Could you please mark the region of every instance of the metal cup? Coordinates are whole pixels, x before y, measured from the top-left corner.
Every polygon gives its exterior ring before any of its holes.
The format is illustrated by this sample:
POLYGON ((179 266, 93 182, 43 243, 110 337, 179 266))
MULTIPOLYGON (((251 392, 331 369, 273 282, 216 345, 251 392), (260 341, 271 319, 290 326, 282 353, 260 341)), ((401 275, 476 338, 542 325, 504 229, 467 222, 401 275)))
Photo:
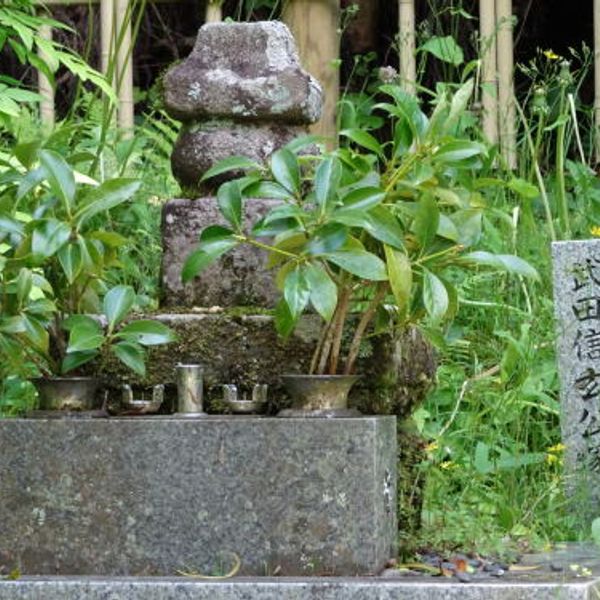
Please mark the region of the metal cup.
POLYGON ((202 416, 207 414, 203 412, 203 369, 201 365, 195 364, 178 364, 176 367, 176 378, 178 394, 178 398, 177 411, 179 415, 186 416, 202 416))

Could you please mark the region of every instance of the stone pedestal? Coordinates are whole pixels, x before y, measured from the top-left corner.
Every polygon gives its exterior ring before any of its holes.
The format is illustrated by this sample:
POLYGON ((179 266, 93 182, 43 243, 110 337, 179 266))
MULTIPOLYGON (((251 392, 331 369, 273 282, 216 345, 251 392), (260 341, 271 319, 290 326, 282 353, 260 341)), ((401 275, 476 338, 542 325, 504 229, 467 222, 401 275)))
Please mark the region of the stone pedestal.
POLYGON ((240 574, 351 575, 376 572, 393 555, 396 536, 396 430, 394 417, 289 420, 254 417, 211 417, 194 420, 165 417, 119 419, 39 420, 0 420, 0 523, 0 567, 8 569, 18 566, 24 574, 171 575, 180 569, 216 575, 228 570, 237 555, 241 562, 240 574))

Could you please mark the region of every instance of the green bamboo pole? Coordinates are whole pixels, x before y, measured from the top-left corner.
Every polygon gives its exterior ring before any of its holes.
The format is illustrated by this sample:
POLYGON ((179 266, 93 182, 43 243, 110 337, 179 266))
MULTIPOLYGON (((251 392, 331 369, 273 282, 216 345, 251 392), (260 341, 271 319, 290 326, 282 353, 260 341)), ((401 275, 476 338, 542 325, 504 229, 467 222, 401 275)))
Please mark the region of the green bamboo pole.
POLYGON ((481 73, 481 94, 483 114, 482 123, 484 134, 490 143, 497 144, 499 139, 498 124, 498 83, 497 60, 496 25, 496 13, 495 0, 480 0, 480 54, 482 62, 481 73))
POLYGON ((401 81, 403 86, 408 92, 416 92, 416 69, 415 46, 415 4, 414 0, 398 0, 399 12, 399 34, 398 38, 399 52, 399 64, 401 81))
POLYGON ((132 14, 129 8, 129 0, 116 0, 116 22, 120 28, 118 36, 119 42, 116 59, 117 65, 118 125, 125 137, 131 137, 134 124, 134 108, 132 50, 131 21, 132 14))
POLYGON ((499 89, 499 110, 501 151, 507 166, 514 170, 517 165, 516 142, 516 113, 514 95, 514 61, 512 0, 496 0, 496 17, 498 25, 497 46, 498 79, 499 89))
MULTIPOLYGON (((55 95, 53 86, 47 77, 40 71, 38 71, 38 87, 39 93, 42 98, 40 105, 40 116, 42 123, 50 127, 54 126, 55 120, 55 95)), ((42 25, 39 30, 40 37, 51 42, 53 34, 51 25, 42 25)), ((38 53, 40 58, 44 59, 44 53, 40 50, 38 53)))

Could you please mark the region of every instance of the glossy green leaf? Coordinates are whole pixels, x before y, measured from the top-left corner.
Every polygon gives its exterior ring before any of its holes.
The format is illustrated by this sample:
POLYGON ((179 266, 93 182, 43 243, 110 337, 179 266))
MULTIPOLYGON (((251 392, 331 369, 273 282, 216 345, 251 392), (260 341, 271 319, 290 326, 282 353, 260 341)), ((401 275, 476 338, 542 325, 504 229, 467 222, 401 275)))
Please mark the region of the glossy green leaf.
POLYGON ((125 340, 138 343, 143 346, 167 344, 176 340, 176 336, 172 330, 162 323, 152 320, 140 319, 127 324, 120 329, 116 336, 125 340))
POLYGON ((361 129, 354 128, 352 129, 345 129, 340 131, 339 135, 347 138, 358 145, 372 151, 380 157, 385 157, 381 145, 375 137, 369 133, 361 129))
POLYGON ((297 156, 287 148, 283 148, 273 153, 270 160, 271 170, 276 181, 293 195, 297 195, 300 190, 300 170, 297 156))
POLYGON ((297 320, 307 306, 310 296, 310 292, 308 284, 304 276, 303 270, 297 267, 286 276, 284 286, 284 297, 293 320, 297 320))
POLYGON ((219 175, 233 171, 257 170, 261 168, 259 164, 243 156, 231 156, 220 161, 215 165, 206 171, 200 180, 201 182, 219 175))
POLYGON ((216 239, 203 242, 186 258, 182 271, 182 278, 183 282, 188 282, 217 260, 221 256, 236 246, 238 243, 235 239, 229 238, 216 239))
POLYGON ((118 178, 105 181, 97 187, 91 189, 86 195, 83 207, 75 213, 75 220, 79 228, 90 219, 96 215, 111 209, 131 199, 141 186, 141 181, 133 179, 118 178))
POLYGON ((381 205, 374 208, 369 211, 370 223, 366 228, 370 235, 376 239, 399 249, 403 248, 404 240, 404 233, 396 217, 391 213, 389 209, 381 205))
POLYGON ((477 158, 485 154, 485 149, 480 143, 461 140, 454 140, 441 145, 432 157, 435 162, 444 162, 456 167, 464 163, 464 166, 468 167, 473 163, 469 159, 477 158))
POLYGON ((23 304, 27 300, 32 289, 33 283, 32 273, 29 269, 21 268, 16 282, 17 298, 19 304, 23 304))
POLYGON ((317 263, 310 263, 305 268, 304 273, 310 292, 310 302, 319 315, 328 323, 333 316, 337 303, 338 298, 337 287, 323 266, 317 263))
POLYGON ((83 264, 81 253, 81 249, 79 245, 72 243, 70 243, 61 247, 57 254, 58 260, 69 283, 73 283, 81 271, 83 264))
POLYGON ((348 233, 347 228, 340 224, 336 223, 329 223, 316 230, 306 244, 306 251, 310 254, 315 255, 319 255, 338 250, 344 245, 348 237, 348 233))
POLYGON ((404 314, 410 304, 413 278, 411 262, 409 258, 402 252, 396 250, 390 246, 384 245, 387 269, 390 286, 396 302, 400 314, 404 314))
POLYGON ((61 371, 63 374, 71 371, 91 361, 98 355, 98 351, 94 350, 87 351, 75 352, 66 354, 61 365, 61 371))
POLYGON ((453 126, 460 118, 464 113, 473 94, 474 86, 474 79, 469 79, 459 88, 453 96, 451 102, 449 115, 446 124, 446 128, 453 126))
POLYGON ((477 251, 464 255, 462 258, 464 261, 478 265, 487 266, 514 274, 538 280, 539 275, 535 268, 523 259, 513 255, 508 255, 494 254, 482 251, 477 251))
POLYGON ((50 150, 40 150, 39 155, 40 163, 46 172, 47 178, 51 188, 54 194, 63 201, 69 211, 74 200, 76 191, 76 187, 73 170, 69 164, 64 160, 62 156, 55 152, 50 150))
POLYGON ((449 306, 449 297, 445 286, 441 280, 434 274, 426 269, 423 274, 423 301, 426 311, 433 321, 440 321, 447 313, 449 306))
POLYGON ((373 187, 360 187, 362 188, 355 189, 344 195, 341 199, 343 206, 340 210, 348 209, 355 210, 368 210, 380 204, 384 199, 386 195, 384 191, 379 188, 373 187))
POLYGON ((243 218, 243 206, 242 195, 237 181, 229 181, 220 186, 217 193, 217 202, 220 210, 223 216, 231 225, 236 231, 240 231, 243 218))
POLYGON ((67 349, 67 353, 79 352, 98 349, 103 343, 105 339, 99 323, 90 317, 80 320, 70 328, 68 345, 67 349))
POLYGON ((54 255, 63 245, 67 243, 71 235, 71 230, 67 224, 53 219, 49 219, 36 222, 31 238, 31 250, 33 255, 37 257, 46 258, 54 255))
POLYGON ((461 48, 452 36, 433 36, 426 41, 420 48, 420 50, 428 52, 440 60, 455 66, 460 66, 464 61, 464 54, 461 48))
POLYGON ((380 258, 373 254, 365 251, 354 250, 352 251, 342 251, 329 253, 324 256, 327 260, 344 270, 362 279, 374 281, 382 281, 387 280, 387 272, 386 265, 380 258))
POLYGON ((424 194, 420 199, 412 226, 412 230, 422 248, 427 248, 434 239, 439 227, 439 211, 434 198, 429 194, 424 194))
POLYGON ((144 376, 146 371, 145 364, 145 353, 143 349, 139 344, 127 341, 123 341, 111 346, 111 350, 120 361, 140 376, 144 376))
POLYGON ((268 224, 274 221, 291 218, 298 219, 302 219, 307 215, 301 208, 294 204, 283 204, 271 209, 264 219, 264 223, 268 224))
POLYGON ((107 318, 109 331, 112 331, 117 324, 122 321, 125 316, 129 313, 132 308, 136 298, 135 292, 130 286, 118 285, 109 290, 105 296, 103 302, 103 313, 107 318))
POLYGON ((265 182, 261 182, 248 186, 245 190, 245 196, 252 198, 278 199, 281 200, 292 200, 293 196, 287 189, 277 183, 266 181, 265 182))
POLYGON ((314 186, 316 203, 320 206, 323 212, 336 201, 338 188, 340 184, 342 173, 340 160, 333 156, 329 156, 320 163, 316 170, 314 180, 314 186))
POLYGON ((285 339, 289 337, 294 330, 297 322, 293 317, 289 309, 287 302, 282 298, 276 305, 274 318, 276 330, 281 337, 285 339))
POLYGON ((539 195, 539 191, 538 187, 521 178, 512 178, 508 183, 508 187, 513 191, 524 198, 529 199, 536 199, 539 195))

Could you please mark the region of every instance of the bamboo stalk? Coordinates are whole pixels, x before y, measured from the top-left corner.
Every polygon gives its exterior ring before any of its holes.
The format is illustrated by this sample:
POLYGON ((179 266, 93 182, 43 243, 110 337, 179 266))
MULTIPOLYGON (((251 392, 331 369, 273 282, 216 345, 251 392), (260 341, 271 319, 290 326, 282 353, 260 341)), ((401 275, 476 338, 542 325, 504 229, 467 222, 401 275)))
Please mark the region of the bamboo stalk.
POLYGON ((481 91, 482 107, 483 111, 482 122, 484 134, 488 141, 493 144, 497 144, 499 136, 498 129, 498 85, 497 62, 496 19, 495 0, 480 0, 480 55, 482 59, 481 91))
MULTIPOLYGON (((40 71, 38 71, 38 85, 39 93, 42 97, 40 104, 40 116, 42 123, 51 127, 55 122, 55 106, 54 108, 55 96, 54 89, 48 78, 40 71)), ((42 25, 39 30, 40 37, 48 41, 52 41, 52 27, 49 25, 42 25)), ((45 55, 42 50, 38 50, 39 57, 43 60, 45 55)))
POLYGON ((220 22, 223 20, 222 7, 222 2, 219 0, 209 0, 207 4, 205 18, 205 23, 220 22))
POLYGON ((399 49, 399 63, 401 82, 406 91, 412 92, 416 92, 416 69, 415 46, 415 4, 414 0, 398 0, 399 12, 399 35, 398 39, 399 49))
POLYGON ((600 0, 594 0, 594 45, 595 67, 595 126, 596 158, 596 162, 600 164, 600 0))
POLYGON ((115 11, 115 4, 114 0, 101 0, 100 7, 101 41, 101 67, 104 74, 108 74, 110 65, 112 52, 115 46, 115 35, 114 31, 115 11))
POLYGON ((322 117, 319 122, 311 127, 311 132, 327 138, 331 147, 337 145, 336 118, 336 110, 339 97, 339 19, 340 13, 339 0, 288 0, 283 7, 283 19, 289 26, 297 42, 300 58, 304 68, 316 78, 323 87, 325 98, 322 117))
POLYGON ((512 0, 496 0, 496 17, 498 24, 497 55, 499 94, 500 139, 502 154, 509 168, 515 169, 517 165, 516 146, 516 117, 514 97, 514 64, 513 31, 512 0))
POLYGON ((131 13, 128 9, 129 0, 116 0, 116 21, 117 25, 120 29, 118 37, 120 43, 117 52, 117 65, 118 125, 125 137, 131 137, 134 123, 133 69, 132 62, 132 56, 133 48, 131 48, 132 39, 131 32, 131 13))

